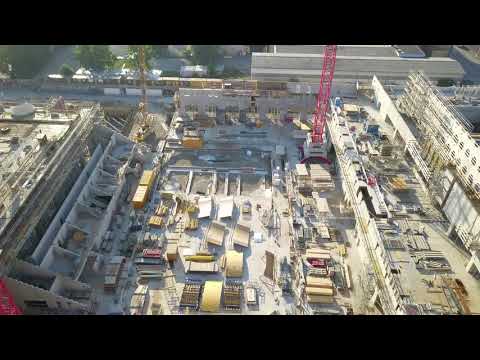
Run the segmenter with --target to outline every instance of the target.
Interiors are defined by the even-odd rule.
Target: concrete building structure
[[[480,265],[477,252],[479,247],[480,229],[478,224],[480,180],[477,161],[480,157],[479,147],[472,123],[433,85],[425,74],[419,72],[410,74],[404,94],[394,101],[389,96],[375,77],[372,83],[375,93],[376,103],[384,119],[392,124],[399,139],[414,160],[427,183],[430,192],[450,223],[446,235],[459,242],[470,255],[466,270],[478,277]],[[460,90],[459,94],[465,92]]]
[[[129,139],[106,128],[98,127],[94,130],[98,137],[103,137],[103,144],[107,140],[107,146],[98,143],[88,163],[81,173],[53,220],[30,257],[28,262],[20,259],[16,260],[5,278],[9,289],[15,298],[17,304],[26,313],[35,313],[40,308],[56,311],[68,310],[81,313],[91,313],[95,311],[95,289],[89,283],[87,273],[92,271],[92,264],[99,264],[104,260],[100,252],[100,245],[112,222],[112,217],[119,205],[119,199],[129,191],[126,181],[129,171],[128,164],[134,161],[135,145]]]

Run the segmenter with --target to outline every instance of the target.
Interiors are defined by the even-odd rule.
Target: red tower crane
[[[0,315],[22,315],[22,314],[21,310],[17,307],[12,297],[3,280],[4,279],[0,279]]]
[[[330,162],[326,158],[326,149],[323,143],[324,141],[323,137],[327,118],[327,113],[329,106],[329,102],[333,77],[335,69],[337,45],[325,45],[324,57],[320,82],[315,111],[313,115],[312,124],[312,132],[306,143],[304,148],[306,157],[302,161],[303,164],[308,158],[318,158],[326,162]]]
[[[331,87],[335,69],[336,59],[336,55],[337,45],[326,45],[324,52],[324,58],[320,83],[315,112],[313,118],[313,122],[312,143],[323,143],[323,135],[326,123],[326,116],[329,105],[329,100],[331,91]]]

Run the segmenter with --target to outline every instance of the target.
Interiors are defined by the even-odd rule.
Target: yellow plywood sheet
[[[307,276],[306,280],[308,288],[309,287],[313,287],[326,288],[328,289],[333,287],[332,281],[328,278],[309,276]]]
[[[219,281],[206,281],[204,287],[202,298],[201,305],[200,307],[201,311],[210,312],[218,312],[220,307],[221,297],[223,285],[223,282]]]
[[[226,254],[226,276],[229,277],[242,277],[243,273],[243,253],[232,250],[233,251],[227,251]]]
[[[139,186],[136,191],[132,201],[132,204],[135,209],[139,209],[144,207],[147,200],[148,194],[148,188],[145,186]]]
[[[200,149],[203,145],[203,139],[198,137],[184,137],[183,140],[183,145],[185,148],[194,149]]]
[[[307,302],[310,303],[329,304],[333,303],[333,296],[314,295],[307,295]]]
[[[155,227],[162,227],[164,223],[163,218],[159,216],[151,216],[149,220],[149,225]]]
[[[139,183],[140,186],[145,186],[149,189],[151,189],[152,186],[155,178],[154,173],[152,170],[145,170],[143,173]]]
[[[332,296],[333,294],[333,290],[332,288],[314,287],[307,286],[305,289],[306,294],[309,295],[315,295],[320,296],[318,295],[325,296]]]

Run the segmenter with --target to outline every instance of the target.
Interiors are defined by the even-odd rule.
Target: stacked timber
[[[306,285],[305,292],[307,295],[307,301],[310,303],[322,303],[326,304],[333,303],[333,294],[334,294],[332,281],[328,278],[313,276],[311,275],[306,277]]]
[[[198,311],[200,297],[202,286],[201,282],[187,281],[184,286],[182,294],[180,301],[180,307],[187,308],[191,308]]]
[[[143,315],[145,310],[145,306],[148,289],[148,286],[144,285],[139,285],[135,291],[135,292],[131,299],[130,306],[130,315]]]
[[[164,222],[163,218],[159,216],[154,215],[150,217],[148,224],[153,227],[161,228],[164,224]]]
[[[232,281],[230,280],[225,282],[223,289],[224,307],[226,311],[235,311],[237,312],[241,310],[241,297],[243,290],[243,285],[241,281]]]
[[[104,284],[104,291],[116,291],[120,277],[125,261],[125,257],[121,256],[114,256],[106,266]]]

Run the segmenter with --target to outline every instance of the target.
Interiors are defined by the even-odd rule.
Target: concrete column
[[[227,173],[226,175],[225,182],[224,195],[227,196],[228,194],[229,183],[229,179],[230,173]]]
[[[189,174],[189,178],[187,184],[186,189],[185,191],[187,195],[190,193],[193,177],[194,174],[193,171],[190,171]]]
[[[476,252],[475,251],[472,255],[472,256],[466,267],[466,271],[469,273],[471,273],[474,271],[472,270],[480,271],[480,260],[479,260]]]
[[[455,223],[451,223],[446,233],[447,236],[450,237],[454,229],[456,224]]]
[[[375,291],[371,298],[369,302],[369,307],[371,308],[375,308],[375,304],[377,301],[379,297],[379,292],[377,287],[376,286]]]
[[[398,133],[398,131],[395,127],[395,130],[393,134],[393,139],[394,141]]]

